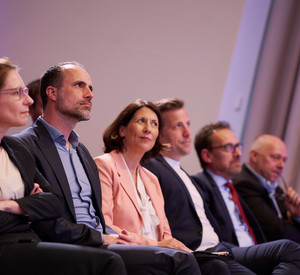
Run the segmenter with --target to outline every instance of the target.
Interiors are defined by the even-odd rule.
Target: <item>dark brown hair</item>
[[[201,128],[197,133],[195,137],[194,144],[202,169],[206,167],[206,164],[201,157],[201,152],[203,148],[210,150],[212,143],[211,136],[216,130],[225,129],[230,129],[230,124],[224,121],[220,121],[218,122],[209,124]]]
[[[29,95],[34,101],[34,103],[30,106],[34,107],[35,106],[37,97],[40,95],[40,79],[35,79],[37,80],[32,81],[26,85],[28,89],[29,93]]]
[[[152,102],[144,100],[139,99],[129,104],[129,105],[124,108],[114,121],[108,126],[104,132],[103,136],[104,148],[104,152],[107,153],[111,152],[113,150],[117,150],[118,152],[122,152],[124,146],[123,142],[123,138],[120,136],[119,131],[121,126],[127,126],[130,121],[136,112],[143,107],[146,107],[152,110],[158,117],[159,131],[161,127],[161,120],[160,113],[158,109]],[[151,150],[145,153],[142,160],[150,159],[149,158],[154,157],[159,153],[163,146],[160,142],[158,136],[156,140],[155,144]]]

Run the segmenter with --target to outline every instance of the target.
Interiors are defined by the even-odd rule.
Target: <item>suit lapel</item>
[[[58,185],[61,187],[69,208],[75,219],[76,219],[74,206],[71,193],[70,187],[68,182],[67,177],[64,171],[63,165],[60,158],[55,145],[48,131],[40,121],[37,121],[35,127],[34,125],[34,130],[37,135],[36,144],[39,148],[44,157],[45,161],[47,161],[52,170],[52,171],[55,176],[57,180]]]
[[[187,197],[190,205],[194,210],[196,213],[196,210],[194,206],[194,204],[190,195],[190,194],[181,178],[180,177],[176,172],[166,161],[162,155],[160,155],[156,158],[162,163],[163,166],[169,170],[181,185],[186,194]],[[188,175],[189,179],[191,177],[186,173]],[[191,181],[193,182],[192,179]]]
[[[208,173],[207,171],[204,171],[203,175],[204,175],[203,179],[207,181],[209,187],[210,185],[212,189],[212,195],[213,193],[217,201],[217,203],[220,209],[223,209],[222,213],[225,215],[225,220],[229,222],[233,231],[235,232],[235,231],[230,215],[226,205],[219,189],[217,185],[213,179]]]
[[[121,185],[124,191],[128,196],[134,205],[137,211],[141,217],[142,217],[134,188],[132,184],[132,181],[130,176],[125,165],[121,154],[113,151],[112,156],[115,162],[116,168],[119,178],[120,185]]]

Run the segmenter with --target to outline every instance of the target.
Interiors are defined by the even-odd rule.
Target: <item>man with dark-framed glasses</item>
[[[264,242],[266,240],[261,228],[253,214],[242,199],[238,196],[236,191],[232,184],[232,178],[241,171],[241,158],[243,146],[239,143],[237,138],[227,122],[217,122],[205,126],[198,131],[194,141],[195,147],[203,172],[192,177],[205,192],[209,200],[209,209],[217,220],[221,228],[224,240],[229,241],[241,247],[250,246],[255,244]]]
[[[287,159],[287,149],[285,143],[279,138],[272,135],[264,134],[255,138],[251,145],[247,164],[243,165],[241,173],[236,176],[233,181],[237,190],[254,214],[259,222],[266,236],[269,241],[283,238],[293,240],[300,243],[300,198],[296,191],[291,187],[287,187],[283,178],[281,175],[285,166]],[[282,187],[278,185],[282,181]],[[283,192],[283,188],[287,189]]]

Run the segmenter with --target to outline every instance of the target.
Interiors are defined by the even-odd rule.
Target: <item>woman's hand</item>
[[[299,195],[293,188],[289,187],[288,187],[286,191],[286,199],[285,203],[287,208],[291,213],[292,215],[296,217],[300,217],[300,199]]]
[[[19,205],[16,201],[12,200],[3,200],[1,201],[0,202],[0,210],[3,211],[14,214],[22,215],[26,215],[26,213]]]
[[[128,230],[123,229],[119,235],[119,237],[120,239],[125,241],[130,242],[133,244],[142,245],[147,245],[158,246],[158,242],[156,241],[141,235],[127,231]]]
[[[109,235],[105,234],[104,237],[104,245],[115,244],[123,244],[132,245],[136,245],[138,244],[133,237],[121,233],[118,235]]]
[[[40,188],[39,184],[35,183],[34,182],[34,187],[30,193],[30,195],[39,194],[37,193],[41,193],[44,191]]]

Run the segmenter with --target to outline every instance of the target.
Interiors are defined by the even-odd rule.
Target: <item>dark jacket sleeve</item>
[[[57,194],[50,193],[52,190],[50,186],[44,178],[35,167],[35,163],[32,155],[28,150],[18,139],[11,137],[4,137],[1,144],[8,154],[10,159],[18,169],[23,180],[25,189],[24,197],[15,200],[19,205],[28,215],[17,215],[1,211],[0,214],[1,233],[19,231],[17,232],[28,229],[28,222],[32,222],[55,218],[61,216],[61,201]],[[30,195],[31,190],[33,189],[34,183],[38,183],[44,192],[34,195]]]
[[[75,211],[73,206],[72,197],[64,170],[55,146],[50,135],[46,129],[38,119],[35,125],[23,131],[16,135],[26,146],[34,156],[36,164],[39,170],[62,199],[62,216],[56,219],[38,222],[34,224],[33,228],[44,241],[67,243],[99,247],[103,242],[104,237],[102,233],[86,225],[76,223]],[[90,157],[92,163],[94,163],[92,158]],[[85,157],[83,161],[87,161]]]
[[[21,232],[29,230],[28,219],[29,218],[25,216],[12,214],[4,211],[0,211],[0,235],[2,234],[16,232]]]
[[[27,213],[29,221],[30,222],[52,219],[61,216],[62,212],[61,205],[61,201],[58,196],[49,185],[39,172],[35,168],[36,175],[34,179],[34,183],[38,183],[43,192],[36,194],[32,195],[28,195],[22,198],[15,200],[26,213]]]

